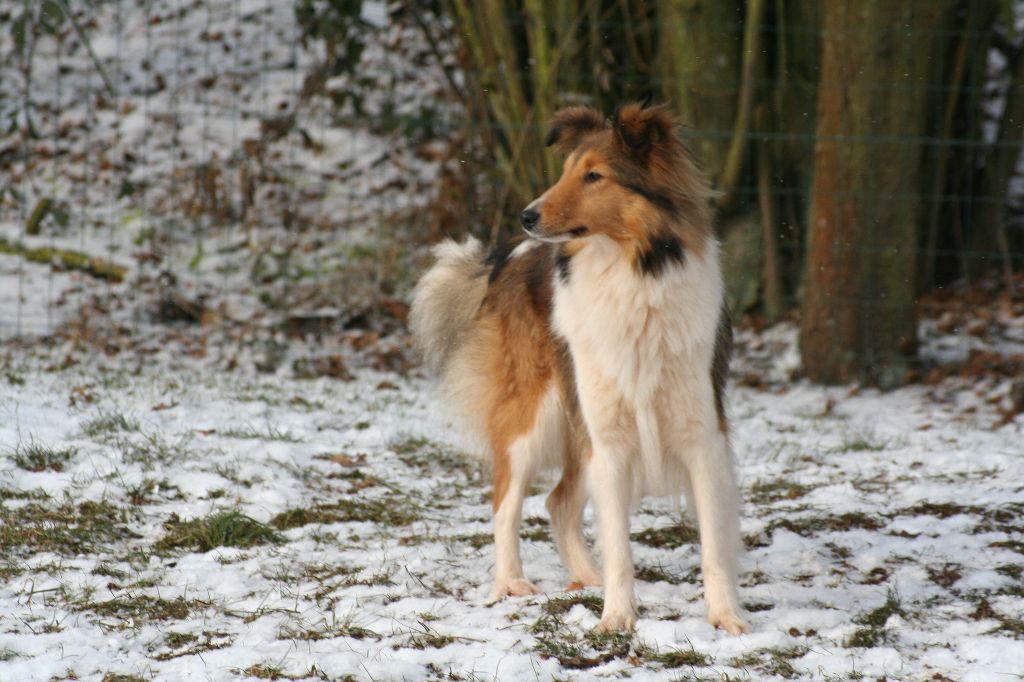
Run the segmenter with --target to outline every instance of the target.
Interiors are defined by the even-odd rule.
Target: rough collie
[[[486,445],[493,462],[493,497],[496,575],[492,599],[539,592],[524,576],[519,549],[519,527],[523,500],[534,473],[543,468],[561,466],[561,479],[546,501],[558,550],[571,578],[569,589],[604,583],[605,597],[600,629],[628,629],[635,625],[634,567],[630,547],[630,514],[644,494],[685,496],[687,508],[699,527],[708,620],[733,634],[748,631],[737,602],[738,502],[723,396],[732,335],[724,305],[718,246],[711,229],[708,186],[676,132],[677,124],[665,106],[645,108],[635,103],[621,108],[610,121],[589,108],[569,108],[555,114],[546,142],[566,155],[561,178],[519,216],[527,235],[511,240],[487,254],[475,238],[460,244],[449,240],[435,247],[436,264],[422,277],[415,290],[410,322],[428,366],[440,374],[446,401]],[[603,571],[596,566],[583,536],[582,519],[588,494],[596,510]]]

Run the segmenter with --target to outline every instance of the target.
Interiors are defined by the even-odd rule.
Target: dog
[[[540,592],[524,575],[519,550],[519,529],[523,500],[535,472],[561,466],[561,478],[546,501],[558,550],[571,578],[569,589],[604,584],[605,598],[599,629],[607,632],[634,628],[637,616],[629,530],[631,513],[644,495],[685,495],[688,512],[699,527],[708,621],[733,634],[748,632],[737,598],[736,558],[740,548],[738,498],[723,397],[732,341],[710,205],[712,192],[677,133],[678,123],[665,106],[622,106],[609,121],[592,108],[571,107],[555,113],[545,143],[566,156],[560,179],[519,215],[525,233],[486,253],[479,240],[445,241],[434,248],[436,262],[415,286],[409,321],[427,367],[440,375],[444,399],[487,446],[493,465],[493,501],[496,575],[491,600]],[[583,538],[583,511],[589,494],[596,512],[604,570],[599,570]]]

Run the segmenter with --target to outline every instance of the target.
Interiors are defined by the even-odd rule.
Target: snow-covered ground
[[[56,347],[9,345],[0,368],[0,679],[376,679],[777,679],[1002,680],[1024,676],[1024,418],[999,419],[1011,380],[986,386],[950,380],[888,393],[766,381],[761,388],[733,386],[730,402],[744,501],[741,593],[753,633],[732,638],[703,621],[698,546],[671,501],[648,500],[632,519],[642,618],[633,636],[595,636],[601,592],[564,593],[566,578],[550,539],[542,484],[526,502],[523,539],[526,570],[546,594],[486,605],[492,564],[487,480],[432,399],[429,383],[417,374],[358,371],[353,381],[294,379],[283,364],[276,374],[258,374],[245,358],[219,371],[172,343],[117,357],[67,343]],[[771,355],[791,364],[793,332],[785,328],[760,336],[742,335],[737,377]]]
[[[0,335],[48,333],[60,322],[76,319],[98,287],[87,279],[50,276],[46,268],[5,253],[5,245],[20,244],[27,248],[57,247],[108,260],[129,270],[118,292],[133,312],[144,306],[164,273],[174,273],[181,295],[203,298],[231,318],[251,317],[255,311],[305,309],[372,296],[385,280],[392,285],[409,259],[407,232],[427,233],[431,215],[424,209],[434,196],[454,104],[435,48],[454,54],[442,34],[433,46],[407,21],[389,21],[385,2],[362,2],[370,40],[353,70],[328,79],[324,87],[306,87],[326,58],[323,40],[303,40],[293,3],[264,0],[70,0],[66,3],[9,3],[0,10],[0,192],[0,274],[17,285],[0,287]],[[75,23],[60,17],[55,31],[40,29],[20,47],[12,26],[28,13],[39,23],[62,5],[70,7]],[[54,208],[30,231],[29,219],[46,199]]]

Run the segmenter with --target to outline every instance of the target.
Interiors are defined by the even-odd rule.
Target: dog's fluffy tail
[[[454,352],[462,345],[486,293],[487,285],[487,271],[483,245],[476,239],[471,237],[461,244],[447,239],[433,248],[436,262],[419,281],[414,290],[410,316],[410,324],[417,345],[428,368],[436,374],[443,374]]]

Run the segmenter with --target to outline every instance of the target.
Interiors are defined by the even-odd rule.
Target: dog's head
[[[545,143],[566,155],[560,179],[521,213],[521,223],[529,235],[542,241],[561,242],[602,234],[620,243],[644,244],[667,225],[691,222],[706,224],[710,191],[676,133],[678,125],[666,106],[644,107],[638,103],[621,107],[609,121],[592,109],[577,107],[560,110],[553,118]]]

